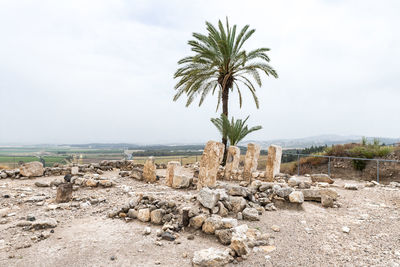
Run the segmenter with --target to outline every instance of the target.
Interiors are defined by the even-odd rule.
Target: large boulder
[[[192,260],[192,263],[194,267],[215,267],[226,266],[232,259],[232,258],[229,253],[229,249],[221,250],[222,249],[213,248],[210,248],[201,250],[194,252],[194,256]]]
[[[42,163],[40,162],[28,162],[30,163],[25,163],[20,166],[19,169],[20,170],[20,174],[25,177],[36,177],[43,176],[44,172],[44,168]]]

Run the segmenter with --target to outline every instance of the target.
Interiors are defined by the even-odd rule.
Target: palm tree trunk
[[[228,118],[228,106],[229,92],[229,88],[224,88],[223,92],[222,93],[222,104],[223,114],[225,114]],[[222,143],[223,143],[225,148],[223,157],[222,166],[225,166],[227,157],[227,149],[228,151],[227,142],[227,138],[223,137],[222,139]]]

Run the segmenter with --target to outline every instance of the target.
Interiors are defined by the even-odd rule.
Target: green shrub
[[[352,162],[354,169],[359,170],[357,171],[362,171],[366,168],[367,162],[368,161],[362,160],[352,160]]]

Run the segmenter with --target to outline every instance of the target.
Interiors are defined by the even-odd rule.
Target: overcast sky
[[[209,118],[220,116],[216,112],[216,96],[210,96],[200,108],[197,103],[186,109],[184,98],[177,102],[172,101],[175,82],[173,76],[179,59],[192,53],[187,44],[193,32],[205,33],[205,20],[215,23],[228,16],[232,24],[249,25],[257,30],[245,48],[270,47],[271,65],[278,71],[279,79],[264,79],[264,85],[257,90],[261,108],[257,110],[250,95],[245,93],[243,108],[239,110],[238,95],[231,95],[229,106],[231,115],[243,118],[250,114],[249,125],[262,125],[264,129],[249,136],[249,139],[263,140],[302,137],[324,134],[400,137],[400,30],[400,1],[305,1],[170,1],[102,1],[30,1],[0,0],[0,143],[54,143],[121,142],[140,143],[201,142],[211,139],[220,139]]]

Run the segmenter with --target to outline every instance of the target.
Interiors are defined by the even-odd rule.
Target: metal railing
[[[379,184],[380,176],[380,163],[383,162],[400,163],[400,161],[398,160],[389,160],[376,158],[370,159],[366,158],[346,157],[331,156],[321,155],[310,154],[294,153],[283,153],[283,155],[288,155],[297,156],[297,174],[300,175],[300,168],[301,164],[300,159],[302,157],[311,157],[328,158],[328,174],[330,177],[331,173],[331,159],[339,159],[352,160],[376,162],[377,171],[376,173],[377,181]]]

